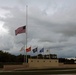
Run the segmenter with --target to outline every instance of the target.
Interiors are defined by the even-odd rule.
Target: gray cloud
[[[8,12],[6,12],[2,15],[6,17],[4,17],[0,16],[0,21],[4,22],[3,27],[8,30],[8,34],[1,36],[3,35],[0,35],[1,39],[1,44],[0,48],[3,49],[9,49],[9,52],[14,54],[18,54],[20,49],[24,44],[25,46],[25,34],[20,34],[17,36],[15,36],[15,29],[16,29],[21,26],[26,25],[26,9],[25,4],[28,4],[28,46],[33,46],[31,47],[38,46],[39,48],[44,47],[46,48],[44,49],[48,49],[52,52],[50,53],[54,53],[58,54],[58,57],[69,57],[74,56],[75,58],[75,48],[76,42],[75,44],[76,38],[76,20],[76,14],[75,8],[76,10],[75,0],[46,0],[48,1],[44,0],[37,1],[39,0],[34,1],[28,0],[14,0],[13,3],[12,3],[8,1],[7,0],[8,4],[4,5],[5,3],[1,6],[0,7],[2,9]],[[12,5],[10,8],[10,4],[12,4]],[[15,1],[15,5],[14,3]]]

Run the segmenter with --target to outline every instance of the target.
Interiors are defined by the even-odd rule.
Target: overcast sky
[[[76,0],[0,0],[0,50],[6,51],[11,53],[14,54],[19,54],[23,52],[18,51],[25,45],[25,33],[15,36],[15,30],[19,27],[25,25],[26,25],[26,5],[28,5],[28,11],[27,9],[28,15],[27,22],[28,24],[27,23],[28,28],[27,26],[28,47],[31,46],[32,48],[36,47],[40,48],[39,49],[44,47],[46,52],[47,49],[49,49],[51,54],[57,54],[59,58],[60,57],[76,57]]]

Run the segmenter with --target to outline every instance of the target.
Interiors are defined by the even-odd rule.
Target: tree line
[[[24,61],[24,55],[20,54],[21,55],[14,55],[7,52],[0,51],[0,62],[4,63],[8,63],[6,62],[11,63],[13,62],[14,64],[14,62],[19,63],[23,63]],[[38,56],[32,56],[32,57],[29,55],[27,55],[27,60],[28,62],[28,58],[32,58],[35,59],[33,58],[37,59],[35,58],[42,59],[44,58],[45,59],[58,59],[59,61],[59,62],[67,64],[65,63],[74,63],[74,62],[73,58],[72,60],[70,60],[63,58],[57,58],[57,55],[56,54],[52,54],[46,55],[39,54]],[[26,55],[25,58],[26,60]],[[25,62],[26,62],[26,61],[25,60]]]
[[[0,51],[0,62],[24,62],[24,55],[20,54],[21,55],[14,55],[7,52]],[[30,57],[29,54],[27,57]],[[26,55],[25,58],[26,59]]]

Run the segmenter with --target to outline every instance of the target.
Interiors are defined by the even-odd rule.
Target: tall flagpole
[[[28,9],[27,11],[28,5],[26,5],[26,50],[27,48],[27,29],[28,21],[27,23],[28,19],[28,11],[27,13]],[[27,51],[26,53],[26,64],[27,62]]]
[[[43,53],[43,60],[44,58],[44,51]],[[43,46],[43,48],[44,48],[44,47]]]
[[[37,60],[38,58],[38,46],[37,48]]]

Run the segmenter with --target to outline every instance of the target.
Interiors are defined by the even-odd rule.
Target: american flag
[[[24,26],[17,28],[15,31],[15,35],[23,33],[27,32],[26,31],[26,26]]]

